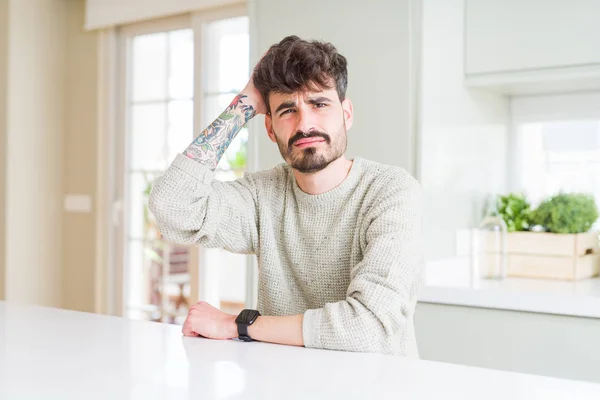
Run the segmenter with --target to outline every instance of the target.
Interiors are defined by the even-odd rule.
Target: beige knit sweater
[[[155,182],[150,198],[150,208],[157,220],[161,232],[167,239],[179,243],[197,243],[206,247],[221,247],[233,252],[257,254],[259,269],[258,309],[264,315],[280,316],[304,314],[302,331],[305,347],[418,357],[413,324],[413,318],[417,296],[423,277],[420,188],[418,182],[401,168],[356,158],[346,179],[338,186],[323,194],[311,195],[300,190],[289,165],[282,164],[270,170],[247,174],[237,181],[223,182],[213,180],[214,174],[210,168],[179,154],[166,173]]]

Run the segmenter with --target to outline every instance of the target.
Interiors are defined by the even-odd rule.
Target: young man
[[[291,35],[270,48],[255,68],[252,79],[221,115],[178,157],[154,186],[150,198],[150,209],[155,215],[161,232],[169,240],[180,243],[195,243],[207,247],[221,247],[233,252],[257,254],[259,268],[258,310],[245,310],[238,316],[226,314],[204,302],[192,306],[183,327],[183,335],[222,339],[238,338],[309,347],[418,357],[413,325],[413,315],[423,272],[421,241],[420,186],[404,169],[358,158],[350,160],[345,157],[347,134],[353,123],[353,105],[345,95],[347,84],[347,62],[331,44],[305,41]],[[248,174],[233,182],[213,181],[213,172],[226,149],[244,124],[254,116],[265,113],[265,126],[270,139],[277,144],[285,163],[269,170]]]

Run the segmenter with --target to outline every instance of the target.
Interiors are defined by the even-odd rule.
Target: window
[[[518,138],[520,142],[520,169],[522,173],[521,185],[527,193],[529,199],[536,204],[551,195],[561,192],[584,192],[593,194],[600,205],[600,119],[557,121],[520,124],[518,128]]]
[[[249,78],[249,46],[248,17],[234,18],[207,22],[203,31],[203,47],[206,60],[216,60],[216,62],[205,63],[206,75],[202,82],[202,105],[201,126],[204,128],[220,115],[238,93],[243,89]],[[203,294],[205,300],[227,312],[234,314],[238,313],[244,308],[247,296],[246,289],[248,256],[230,253],[222,249],[202,249],[201,261],[205,267],[201,279],[211,284],[203,286]],[[232,142],[220,161],[216,171],[215,179],[226,181],[240,178],[247,169],[248,130],[244,127]]]
[[[189,251],[187,247],[174,245],[163,241],[154,219],[146,206],[152,183],[167,168],[170,163],[193,139],[193,118],[194,46],[192,29],[186,28],[132,36],[127,47],[129,78],[127,82],[126,124],[127,142],[125,157],[125,196],[126,200],[124,249],[125,315],[131,318],[175,322],[187,313],[185,299],[189,297],[189,273],[188,269]]]
[[[232,254],[219,249],[202,249],[197,246],[181,246],[164,240],[146,204],[153,181],[165,171],[177,154],[183,152],[196,135],[217,117],[246,83],[249,77],[249,51],[248,18],[235,13],[221,12],[212,20],[208,14],[178,17],[166,20],[129,26],[121,29],[122,89],[123,108],[121,122],[123,134],[121,155],[116,173],[117,195],[124,203],[123,221],[116,236],[119,274],[122,278],[122,312],[128,318],[180,323],[184,321],[190,304],[199,297],[224,310],[232,313],[243,309],[246,302],[248,256]],[[248,133],[244,128],[231,144],[218,165],[215,179],[232,180],[241,177],[246,169]]]
[[[207,76],[203,85],[203,101],[202,126],[208,126],[229,105],[233,98],[243,89],[249,78],[249,48],[248,17],[240,17],[223,20],[219,20],[207,23],[204,31],[205,49],[208,60],[218,60],[207,64],[206,70]],[[228,149],[218,166],[217,179],[228,180],[241,176],[246,169],[246,161],[248,134],[247,128],[243,128]]]
[[[556,95],[515,97],[510,101],[514,124],[513,154],[511,158],[513,167],[512,182],[512,190],[524,192],[534,207],[549,196],[562,192],[580,192],[592,194],[600,206],[600,93],[588,92],[589,93]]]

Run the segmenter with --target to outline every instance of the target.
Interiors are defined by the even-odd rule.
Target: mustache
[[[311,131],[310,133],[306,133],[299,131],[296,134],[290,138],[288,142],[288,147],[290,147],[297,141],[301,139],[303,139],[317,137],[323,138],[326,142],[328,144],[330,144],[331,138],[330,140],[330,136],[323,132],[317,131]]]

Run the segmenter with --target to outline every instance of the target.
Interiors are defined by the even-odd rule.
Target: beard
[[[280,140],[275,132],[276,141],[281,155],[286,162],[293,168],[302,173],[308,174],[312,174],[322,170],[334,161],[338,159],[346,152],[347,144],[347,135],[345,121],[335,135],[333,140],[330,135],[323,132],[317,131],[311,131],[308,133],[298,132],[286,143]],[[314,137],[319,137],[324,139],[325,143],[317,144],[304,148],[295,148],[294,143],[299,140]]]

